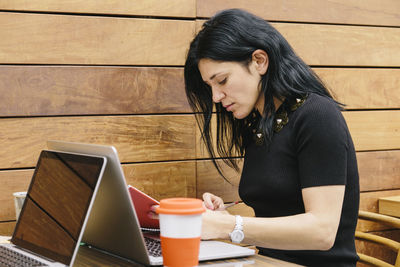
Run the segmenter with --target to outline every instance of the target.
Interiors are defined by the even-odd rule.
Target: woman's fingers
[[[158,205],[154,205],[152,206],[151,206],[150,210],[147,214],[148,217],[152,219],[159,219],[159,217],[157,213],[156,212],[156,208],[160,206]]]
[[[205,207],[211,210],[216,210],[221,208],[225,206],[224,205],[223,199],[210,193],[207,192],[203,194],[203,198]]]

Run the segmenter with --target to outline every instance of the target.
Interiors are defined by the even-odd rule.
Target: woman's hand
[[[159,215],[156,213],[156,209],[160,206],[158,205],[154,205],[150,207],[150,211],[147,214],[148,217],[152,219],[159,219]]]
[[[222,199],[222,198],[219,197],[207,192],[203,194],[203,199],[205,207],[210,210],[220,210],[224,208],[224,203]]]
[[[230,231],[233,229],[235,222],[235,218],[226,211],[225,210],[221,211],[213,211],[209,209],[205,209],[207,210],[202,215],[202,226],[201,239],[205,240],[210,239],[228,239]]]
[[[224,204],[223,199],[211,193],[207,192],[203,194],[204,205],[206,208],[206,212],[203,213],[202,218],[202,230],[201,239],[229,239],[229,234],[232,230],[234,226],[235,222],[235,218],[227,212],[224,208]]]

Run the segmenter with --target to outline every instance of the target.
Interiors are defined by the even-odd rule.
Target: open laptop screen
[[[49,151],[42,151],[39,158],[33,177],[30,184],[24,204],[11,241],[16,245],[34,252],[38,254],[62,263],[68,265],[72,259],[81,231],[95,188],[103,167],[104,159],[105,158]]]

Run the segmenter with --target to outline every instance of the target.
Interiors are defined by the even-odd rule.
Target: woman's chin
[[[249,114],[250,113],[237,112],[233,112],[233,114],[234,118],[238,119],[242,119],[246,118]]]

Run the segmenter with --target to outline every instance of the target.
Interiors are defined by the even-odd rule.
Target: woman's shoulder
[[[297,115],[308,115],[319,116],[317,115],[325,116],[330,114],[338,116],[337,115],[341,114],[341,110],[339,104],[335,102],[335,100],[329,97],[320,95],[314,93],[310,93],[307,97],[303,105],[299,109],[299,114]]]
[[[295,111],[293,118],[296,122],[295,125],[302,124],[306,122],[312,124],[320,125],[332,123],[340,121],[344,121],[344,119],[339,105],[331,98],[316,94],[310,93],[304,103],[299,109]]]
[[[307,98],[304,104],[305,109],[313,110],[316,109],[322,109],[320,110],[328,109],[332,109],[337,111],[341,111],[339,106],[335,101],[335,100],[329,97],[313,93],[310,93],[307,97]]]

